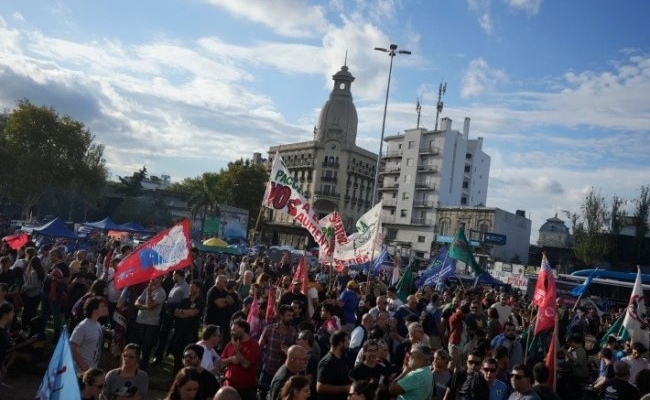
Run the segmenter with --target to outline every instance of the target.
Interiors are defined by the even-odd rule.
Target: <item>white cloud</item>
[[[17,21],[24,22],[25,20],[23,16],[20,12],[14,12],[12,15],[13,19]]]
[[[281,35],[291,37],[317,37],[326,31],[329,24],[324,15],[324,9],[320,6],[310,6],[299,0],[249,0],[245,1],[235,0],[204,0],[210,3],[223,8],[235,15],[264,25]]]
[[[530,15],[536,15],[539,11],[541,4],[544,0],[503,0],[508,6],[515,9],[524,11]]]
[[[491,68],[483,58],[479,58],[471,61],[464,73],[462,81],[461,95],[464,97],[468,97],[477,96],[483,94],[487,91],[491,91],[496,89],[497,84],[502,83],[507,81],[507,74],[502,70]]]

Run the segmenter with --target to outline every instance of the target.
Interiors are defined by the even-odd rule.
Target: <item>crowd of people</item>
[[[570,308],[559,297],[557,310],[560,345],[555,373],[543,362],[550,337],[534,338],[526,336],[536,311],[520,292],[484,287],[443,286],[415,288],[402,299],[396,288],[389,285],[387,276],[370,276],[363,272],[353,274],[345,267],[330,271],[318,266],[310,275],[306,291],[302,280],[293,278],[297,266],[288,256],[276,263],[264,256],[236,258],[192,251],[192,265],[120,290],[115,287],[115,268],[134,248],[108,238],[95,248],[70,250],[63,243],[37,248],[31,243],[14,252],[4,244],[0,250],[0,383],[18,359],[32,363],[46,360],[47,341],[56,343],[65,325],[69,330],[69,341],[83,399],[147,399],[152,365],[170,363],[173,379],[166,399],[185,400],[227,399],[260,400],[453,400],[650,399],[650,367],[643,344],[603,336],[624,308],[599,316],[596,309]],[[119,367],[106,372],[100,369],[101,357],[119,357]],[[555,383],[549,387],[549,374],[556,374]],[[52,332],[45,330],[51,322]]]

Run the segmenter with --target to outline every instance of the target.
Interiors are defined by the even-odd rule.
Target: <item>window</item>
[[[402,148],[402,143],[399,143],[397,147],[400,151]]]
[[[389,240],[396,240],[398,232],[398,229],[394,228],[388,228],[387,230],[386,239]]]
[[[405,209],[401,209],[400,212],[400,216],[403,217],[407,217],[407,210]]]
[[[470,153],[466,153],[466,159],[472,159],[472,154]]]
[[[449,228],[449,221],[447,220],[441,220],[440,223],[440,235],[445,236],[447,236],[447,232]]]
[[[467,173],[469,173],[471,171],[471,167],[468,165],[466,166],[465,167],[464,172]]]
[[[461,200],[461,205],[467,205],[467,197],[462,197]]]
[[[408,174],[404,176],[404,183],[408,183],[407,184],[411,182],[411,175],[408,175]]]
[[[465,190],[466,189],[469,187],[469,183],[468,181],[464,181],[462,186]]]
[[[408,149],[412,149],[414,147],[415,143],[414,141],[409,141],[408,144]]]
[[[425,243],[425,238],[426,240],[425,236],[418,236],[418,243]]]
[[[407,158],[406,163],[407,166],[413,166],[413,158]]]
[[[404,192],[402,196],[402,200],[409,200],[410,196],[411,195],[407,192]]]

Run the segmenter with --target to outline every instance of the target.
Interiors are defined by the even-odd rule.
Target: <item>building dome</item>
[[[350,146],[356,145],[356,138],[358,122],[358,118],[356,108],[354,105],[352,95],[350,90],[351,84],[355,79],[349,71],[345,64],[332,78],[334,81],[334,85],[329,97],[322,109],[319,117],[318,128],[315,134],[315,140],[322,142],[333,139]]]
[[[563,221],[556,216],[551,218],[550,218],[540,227],[539,232],[559,232],[568,233],[569,229],[568,228]]]

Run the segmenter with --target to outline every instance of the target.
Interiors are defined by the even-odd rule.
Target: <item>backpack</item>
[[[462,400],[489,400],[489,394],[490,390],[486,380],[484,378],[479,372],[469,372],[465,380],[458,391],[458,397]]]

